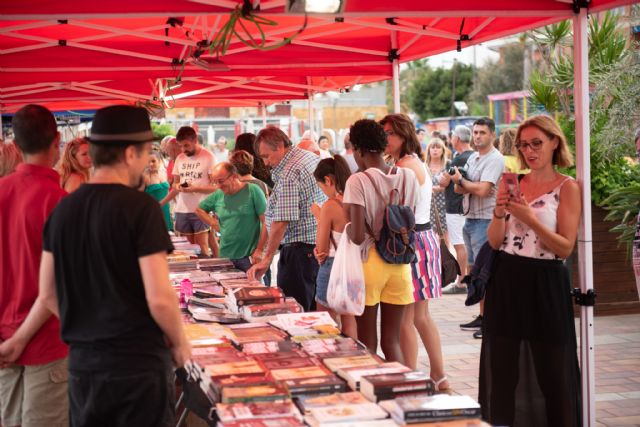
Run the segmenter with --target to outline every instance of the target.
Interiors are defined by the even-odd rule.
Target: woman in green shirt
[[[264,248],[267,241],[267,233],[265,221],[266,199],[263,192],[257,185],[241,181],[236,168],[229,162],[217,163],[212,172],[213,183],[219,188],[202,201],[196,211],[199,218],[208,225],[213,226],[215,221],[209,214],[214,213],[220,226],[220,243],[219,256],[230,259],[236,268],[246,272],[255,263],[259,262],[262,258]]]

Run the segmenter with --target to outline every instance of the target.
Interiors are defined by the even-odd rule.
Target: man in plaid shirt
[[[315,309],[315,283],[318,270],[318,265],[313,253],[315,245],[317,223],[311,211],[311,205],[315,203],[322,204],[326,198],[316,183],[313,173],[320,159],[312,153],[292,146],[291,142],[284,132],[275,127],[268,127],[259,132],[256,139],[256,151],[271,170],[274,183],[273,191],[267,203],[266,220],[269,231],[269,240],[264,258],[247,272],[251,278],[261,277],[270,265],[276,252],[280,247],[280,256],[278,264],[277,284],[284,292],[286,296],[294,297],[307,312]]]

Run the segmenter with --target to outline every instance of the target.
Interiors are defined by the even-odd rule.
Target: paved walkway
[[[596,417],[598,426],[640,426],[640,315],[603,316],[595,318],[596,392]],[[472,338],[472,332],[461,331],[458,325],[470,321],[474,315],[478,315],[478,306],[464,307],[464,295],[445,295],[442,299],[430,302],[430,310],[439,327],[441,334],[446,371],[452,387],[458,394],[467,394],[477,399],[480,341]],[[428,372],[428,359],[423,348],[419,355],[419,365]],[[576,331],[579,336],[579,319],[576,319]]]

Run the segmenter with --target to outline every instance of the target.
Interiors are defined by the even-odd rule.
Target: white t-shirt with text
[[[202,148],[199,153],[193,156],[188,156],[183,153],[176,158],[173,170],[173,174],[178,178],[174,181],[177,181],[181,184],[186,182],[194,186],[206,186],[210,185],[210,175],[216,162],[214,155],[206,149]],[[184,193],[182,192],[177,195],[176,202],[175,212],[180,213],[194,213],[199,204],[208,194],[202,193]]]

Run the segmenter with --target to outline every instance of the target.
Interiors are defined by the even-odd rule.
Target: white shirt
[[[216,161],[214,155],[208,150],[201,148],[200,152],[192,157],[182,153],[176,158],[173,170],[173,175],[179,177],[175,180],[181,184],[186,182],[190,185],[199,186],[211,185],[209,176]],[[188,193],[180,192],[177,197],[176,202],[175,212],[180,213],[194,213],[199,204],[207,195],[203,193]]]

